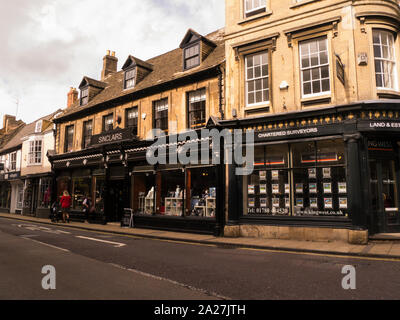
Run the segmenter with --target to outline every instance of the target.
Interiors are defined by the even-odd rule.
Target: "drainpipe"
[[[224,79],[223,79],[225,72],[225,70],[221,64],[218,68],[219,73],[218,77],[219,93],[219,112],[221,116],[221,120],[224,120],[224,113],[223,104],[223,100],[224,94],[223,96],[224,85],[223,83]]]

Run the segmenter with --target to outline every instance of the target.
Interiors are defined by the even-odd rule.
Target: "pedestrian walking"
[[[69,212],[71,204],[71,197],[68,192],[69,191],[64,191],[60,201],[61,206],[62,210],[62,218],[64,223],[68,222],[69,224]]]

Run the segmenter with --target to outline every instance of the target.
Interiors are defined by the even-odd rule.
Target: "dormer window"
[[[185,69],[189,69],[197,66],[200,65],[200,43],[195,44],[195,45],[188,48],[184,49],[184,67]]]
[[[90,88],[86,87],[82,89],[81,90],[81,95],[80,102],[81,106],[86,105],[88,103],[89,97],[89,89]]]
[[[245,4],[245,15],[246,19],[248,17],[262,13],[266,11],[266,0],[244,0]]]
[[[136,68],[132,68],[127,70],[126,69],[125,74],[124,87],[125,89],[132,88],[135,86],[135,82]]]
[[[36,122],[35,129],[35,133],[40,133],[42,130],[42,126],[43,122],[44,121],[40,120]]]
[[[207,58],[212,51],[216,48],[216,44],[205,37],[202,36],[190,28],[187,32],[180,45],[181,50],[182,48],[183,60],[183,70],[187,70],[195,67],[201,65]]]

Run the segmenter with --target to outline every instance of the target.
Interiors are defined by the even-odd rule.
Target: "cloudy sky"
[[[148,59],[178,47],[189,27],[204,35],[223,27],[225,22],[224,13],[224,0],[46,0],[0,0],[0,104],[0,128],[4,114],[17,114],[17,118],[29,123],[60,108],[66,108],[67,92],[71,86],[78,87],[80,82],[85,75],[96,79],[100,78],[103,57],[107,50],[116,51],[119,70],[130,53],[144,60]]]

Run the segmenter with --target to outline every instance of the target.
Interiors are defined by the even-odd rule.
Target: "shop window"
[[[16,208],[18,209],[22,209],[23,207],[23,193],[24,191],[23,184],[18,184],[17,189],[17,201]]]
[[[133,178],[133,200],[132,207],[135,213],[151,215],[155,213],[155,181],[156,175],[152,172],[141,172],[139,173],[134,173]]]
[[[126,112],[125,116],[126,122],[125,127],[127,128],[131,128],[134,135],[138,135],[138,107],[132,107],[134,108],[130,108],[125,111]]]
[[[41,208],[50,208],[51,204],[52,183],[52,178],[42,178],[40,179],[39,192],[39,199],[38,206]]]
[[[71,190],[71,179],[69,176],[61,175],[57,178],[57,202],[58,200],[58,203],[62,196],[64,191],[68,191],[70,194]]]
[[[183,208],[185,193],[184,195],[185,183],[185,173],[181,170],[166,170],[157,172],[156,181],[156,188],[157,192],[156,203],[156,214],[166,215],[171,216],[183,216]]]
[[[323,141],[298,143],[289,145],[280,145],[260,147],[264,149],[264,166],[256,166],[252,175],[244,177],[243,193],[244,197],[244,214],[284,215],[299,216],[345,216],[347,212],[347,193],[345,147],[342,140],[321,140]],[[263,153],[256,147],[256,161],[261,162],[260,158]]]
[[[11,208],[10,207],[11,193],[11,186],[9,182],[2,182],[0,185],[0,208],[7,209]]]
[[[375,65],[376,85],[378,89],[388,89],[397,90],[397,85],[396,60],[394,42],[394,37],[392,33],[387,31],[381,30],[373,30],[373,45],[374,51]]]
[[[96,200],[95,201],[95,207],[96,213],[103,213],[104,211],[104,201],[106,194],[105,192],[106,188],[106,183],[105,176],[96,176],[94,180],[95,189],[94,193],[94,197],[91,198]]]
[[[30,141],[29,144],[29,152],[28,157],[29,161],[28,161],[30,165],[39,164],[43,163],[42,162],[42,142],[41,140],[37,140],[35,141]]]
[[[186,188],[187,192],[186,205],[186,215],[191,216],[197,216],[207,218],[215,218],[216,214],[216,190],[217,182],[216,167],[187,169],[187,181]]]
[[[318,38],[300,42],[299,46],[301,74],[302,95],[303,97],[316,96],[330,93],[330,79],[329,64],[328,45],[328,41],[326,37]]]
[[[264,51],[258,53],[246,56],[245,60],[246,80],[246,105],[249,107],[268,103],[270,99],[269,96],[269,80],[268,51]]]
[[[93,121],[91,120],[87,121],[85,121],[83,125],[82,144],[82,149],[85,149],[90,146],[92,134],[93,134]]]
[[[206,122],[206,89],[202,89],[188,93],[188,128],[193,129],[197,129],[205,126]]]
[[[277,145],[275,146],[263,146],[255,148],[255,169],[252,175],[244,177],[244,188],[243,192],[244,198],[244,214],[251,214],[276,215],[289,215],[290,211],[290,192],[288,162],[288,145]]]
[[[80,170],[78,171],[74,171],[72,179],[72,208],[75,210],[83,210],[83,202],[85,198],[91,195],[91,184],[92,180],[90,174],[90,170]]]

